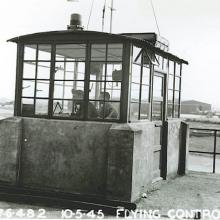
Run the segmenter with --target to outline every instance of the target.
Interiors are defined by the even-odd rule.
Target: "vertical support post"
[[[122,73],[122,80],[121,91],[120,110],[120,121],[124,123],[126,123],[128,120],[128,116],[129,104],[128,106],[129,100],[129,93],[130,87],[129,89],[130,82],[129,84],[130,70],[130,66],[131,50],[131,46],[130,42],[126,42],[123,46],[123,54]]]
[[[216,151],[217,137],[217,130],[215,130],[214,133],[214,145],[213,160],[213,173],[215,173],[216,161]]]
[[[54,85],[54,81],[55,69],[55,65],[56,49],[55,44],[52,45],[51,58],[51,62],[50,79],[49,96],[48,114],[48,117],[51,118],[52,118],[53,114],[53,101]]]
[[[17,55],[16,72],[16,78],[15,95],[14,113],[14,116],[21,116],[21,102],[22,90],[22,86],[23,68],[23,63],[24,49],[24,45],[22,45],[19,43],[18,42],[17,49]]]
[[[86,45],[86,54],[85,69],[85,73],[84,90],[84,100],[83,104],[84,110],[84,118],[82,119],[87,120],[88,120],[88,113],[89,97],[89,93],[90,87],[89,89],[90,83],[90,66],[91,56],[90,58],[91,52],[91,45],[92,44],[88,43]]]
[[[162,140],[161,157],[162,157],[161,162],[161,176],[165,181],[167,177],[167,155],[168,139],[168,121],[165,121],[163,124],[162,131],[163,129],[162,136]]]
[[[188,124],[184,122],[181,122],[181,131],[180,144],[179,157],[178,174],[181,175],[185,175],[187,171],[188,152],[189,145],[189,141],[190,129]]]

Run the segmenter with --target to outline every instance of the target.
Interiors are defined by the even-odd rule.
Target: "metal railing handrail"
[[[220,131],[220,129],[214,128],[200,128],[190,127],[190,130],[196,130],[209,131],[213,131],[214,133],[214,147],[213,152],[197,151],[188,151],[192,153],[208,154],[214,155],[213,156],[213,173],[215,173],[216,167],[216,155],[220,155],[220,153],[218,153],[216,152],[217,140],[217,132]]]

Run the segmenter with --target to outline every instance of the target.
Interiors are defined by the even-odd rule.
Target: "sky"
[[[183,71],[182,94],[182,99],[187,100],[192,99],[205,102],[212,104],[213,108],[220,110],[220,99],[218,95],[220,91],[220,68],[217,67],[220,63],[220,0],[152,0],[153,2],[158,21],[161,36],[167,38],[170,43],[170,52],[188,61],[189,65],[184,65]],[[78,0],[78,2],[69,2],[66,0],[3,0],[0,4],[0,64],[1,68],[0,75],[0,97],[5,97],[9,99],[14,99],[14,93],[16,62],[16,44],[7,42],[8,39],[21,35],[45,31],[65,30],[69,22],[71,13],[80,13],[82,16],[82,22],[85,29],[101,31],[102,15],[102,10],[105,0],[94,0],[93,10],[88,23],[92,0]],[[149,0],[114,0],[114,6],[115,10],[113,16],[113,33],[142,32],[158,32],[156,26],[151,5]],[[106,0],[106,15],[104,31],[109,32],[110,10],[111,0]]]

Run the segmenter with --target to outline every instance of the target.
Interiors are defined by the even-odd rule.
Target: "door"
[[[162,154],[161,151],[162,147],[163,127],[164,122],[165,118],[165,104],[166,100],[165,98],[166,90],[165,85],[166,87],[166,76],[164,73],[154,72],[153,85],[153,89],[152,110],[152,120],[155,121],[155,130],[154,135],[155,133],[154,140],[154,151],[153,155],[154,160],[153,165],[153,174],[154,180],[158,179],[161,175]]]

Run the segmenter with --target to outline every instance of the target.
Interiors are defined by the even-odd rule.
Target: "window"
[[[150,57],[151,55],[145,50],[144,49],[133,46],[133,56],[132,71],[131,80],[130,101],[130,120],[133,121],[143,119],[149,119],[149,101],[150,79],[150,70],[151,62]]]
[[[48,115],[49,88],[50,81],[51,49],[51,45],[26,45],[24,48],[23,76],[22,87],[22,105],[21,107],[22,111],[22,115],[27,116],[31,116],[36,115],[43,116]]]
[[[56,45],[55,67],[54,80],[53,108],[53,116],[58,117],[66,117],[76,119],[84,119],[84,86],[85,74],[86,44],[63,44],[61,45]]]
[[[122,72],[123,74],[122,65],[122,60],[123,44],[92,44],[91,47],[90,75],[89,90],[88,118],[91,119],[98,118],[96,119],[114,120],[118,120],[120,117],[120,106],[121,92]]]
[[[153,92],[152,109],[152,120],[157,121],[157,120],[161,121],[163,118],[164,99],[164,74],[154,73],[153,86]]]
[[[169,65],[168,88],[168,108],[167,112],[168,118],[179,118],[180,114],[180,104],[181,84],[181,66],[177,62],[169,61]]]

